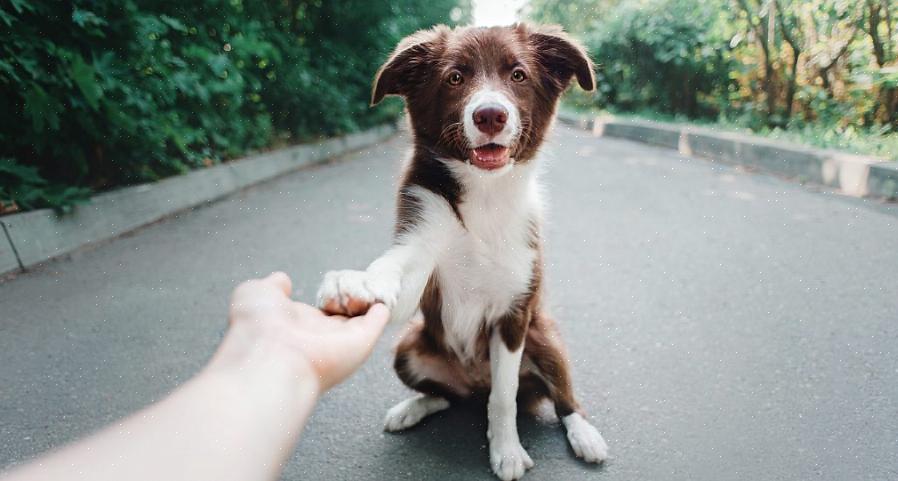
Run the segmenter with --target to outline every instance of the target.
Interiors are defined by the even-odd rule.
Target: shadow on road
[[[473,475],[480,479],[495,479],[489,467],[486,400],[479,399],[455,404],[449,409],[431,416],[410,430],[387,435],[384,443],[386,454],[380,459],[384,464],[377,470],[385,474],[394,474],[395,478],[422,479],[472,479]],[[578,465],[582,469],[597,473],[603,471],[603,466],[598,466],[577,460],[569,447],[563,428],[560,424],[543,424],[528,414],[520,414],[518,420],[519,432],[522,444],[537,464],[526,477],[552,478],[545,460],[568,456],[570,465]],[[539,477],[541,465],[547,469]],[[396,459],[406,460],[400,464],[394,463]]]

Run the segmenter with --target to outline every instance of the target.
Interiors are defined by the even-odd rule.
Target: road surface
[[[632,142],[593,137],[560,125],[546,147],[548,298],[570,350],[577,394],[610,445],[612,458],[598,469],[575,460],[559,427],[520,420],[521,438],[536,464],[525,480],[898,480],[898,206],[851,199]],[[326,269],[363,267],[389,245],[397,164],[408,148],[408,136],[400,135],[382,145],[260,185],[214,204],[188,212],[0,284],[0,469],[83,435],[160,397],[198,370],[223,334],[228,293],[239,281],[281,268],[293,276],[300,298],[310,301]],[[380,426],[386,409],[409,394],[390,369],[393,325],[368,364],[352,379],[324,397],[283,476],[291,480],[490,480],[483,406],[465,406],[441,413],[405,434],[384,434]]]

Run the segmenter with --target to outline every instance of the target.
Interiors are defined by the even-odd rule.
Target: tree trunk
[[[879,25],[882,20],[880,13],[881,9],[881,5],[871,0],[867,0],[867,4],[869,12],[868,17],[868,32],[873,46],[874,56],[879,67],[881,68],[886,64],[885,55],[885,50],[883,42],[879,34]]]
[[[762,19],[755,20],[756,16],[753,10],[749,5],[746,0],[735,0],[737,6],[747,15],[750,27],[755,33],[756,39],[762,50],[764,63],[764,75],[762,81],[762,87],[765,94],[767,123],[770,124],[775,113],[776,103],[776,91],[774,83],[774,68],[771,56],[772,30],[770,21],[765,23]]]
[[[767,48],[765,42],[765,47],[762,49],[764,54],[764,74],[763,85],[766,99],[767,117],[767,123],[770,124],[775,114],[776,104],[776,95],[774,81],[774,69],[770,55],[769,49]]]
[[[779,2],[775,2],[775,6],[778,13],[779,25],[783,37],[790,47],[792,51],[791,72],[787,74],[788,83],[786,93],[784,118],[783,123],[787,123],[791,118],[793,111],[793,105],[797,87],[797,69],[801,52],[800,40],[803,36],[799,20],[797,18],[793,20],[791,27],[786,22],[787,15],[785,10]]]
[[[787,86],[785,112],[784,116],[786,123],[791,118],[793,110],[793,105],[797,87],[797,69],[799,61],[800,51],[793,47],[792,63],[791,68],[791,74],[789,77],[789,82]]]

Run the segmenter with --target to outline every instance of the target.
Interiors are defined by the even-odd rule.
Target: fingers
[[[287,296],[290,297],[292,290],[292,282],[289,276],[283,272],[277,270],[262,280],[275,286]]]
[[[309,321],[315,321],[325,317],[342,321],[346,321],[347,317],[340,314],[331,314],[325,309],[320,309],[311,305],[300,302],[292,302],[295,318],[297,319]]]
[[[345,314],[343,307],[337,298],[332,298],[327,301],[321,309],[325,314],[330,315],[341,315]]]
[[[373,348],[373,344],[382,333],[390,317],[390,311],[383,303],[375,303],[364,316],[355,317],[350,320],[358,331],[361,337],[360,342],[368,347]]]
[[[365,315],[351,318],[345,321],[333,341],[331,348],[340,353],[331,366],[332,371],[325,384],[327,388],[341,382],[358,369],[370,355],[390,316],[389,309],[380,302],[372,306]]]
[[[390,316],[390,311],[383,303],[375,303],[368,311],[364,317],[364,321],[375,326],[378,331],[382,331],[389,320]]]

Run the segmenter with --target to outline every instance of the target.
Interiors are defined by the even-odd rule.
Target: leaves
[[[895,0],[584,0],[575,3],[556,0],[531,0],[532,18],[563,23],[583,38],[597,63],[600,95],[588,98],[577,96],[582,104],[625,111],[651,111],[700,119],[721,119],[760,130],[788,130],[794,132],[818,132],[822,143],[865,136],[893,147],[896,143],[882,137],[898,131],[898,18]],[[587,23],[573,4],[595,8],[602,12]],[[897,157],[898,153],[884,149],[888,157]]]
[[[99,106],[99,101],[102,91],[95,78],[95,72],[92,66],[88,65],[80,55],[76,55],[73,60],[70,70],[71,77],[80,90],[91,109],[96,110]]]
[[[89,198],[90,193],[89,189],[50,183],[40,176],[36,167],[18,164],[11,159],[0,159],[0,214],[12,213],[22,210],[28,210],[49,207],[56,209],[58,213],[65,213],[70,211],[75,204],[86,202]]]
[[[0,5],[0,156],[0,212],[49,206],[65,209],[91,189],[107,189],[138,182],[150,181],[225,160],[268,145],[362,128],[392,118],[402,110],[398,101],[371,110],[367,107],[371,77],[387,54],[404,35],[436,23],[451,23],[450,13],[457,8],[460,0],[335,0],[306,2],[219,0],[188,2],[13,0]]]
[[[62,110],[62,106],[57,99],[50,96],[41,86],[34,84],[26,94],[25,99],[24,112],[31,120],[32,125],[35,132],[42,132],[47,128],[54,131],[59,129],[59,115]]]

